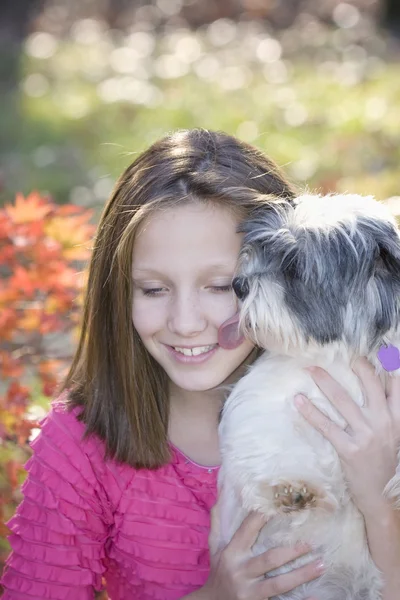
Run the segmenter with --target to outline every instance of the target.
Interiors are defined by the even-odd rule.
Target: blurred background
[[[0,70],[1,84],[0,141],[0,202],[10,201],[18,190],[25,193],[35,190],[50,194],[57,203],[71,202],[97,209],[103,205],[119,172],[146,146],[171,129],[196,126],[225,130],[266,150],[294,181],[319,189],[371,193],[384,200],[400,194],[398,180],[400,121],[400,6],[398,0],[356,0],[348,3],[335,0],[53,0],[2,0],[0,7]]]
[[[282,167],[293,182],[322,192],[347,191],[373,195],[389,204],[394,213],[400,216],[400,1],[394,0],[185,0],[0,0],[0,500],[0,570],[9,550],[6,524],[21,498],[20,486],[26,476],[23,466],[31,451],[28,444],[39,433],[39,419],[46,413],[59,376],[68,368],[78,336],[82,284],[76,283],[89,253],[90,241],[98,217],[118,175],[138,154],[159,137],[177,128],[203,127],[223,130],[261,148]],[[80,216],[70,204],[82,211]]]

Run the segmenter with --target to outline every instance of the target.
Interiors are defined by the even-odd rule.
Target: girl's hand
[[[364,391],[365,405],[360,409],[340,384],[321,368],[315,367],[308,369],[316,384],[342,415],[349,425],[344,431],[317,409],[308,399],[301,395],[295,398],[295,404],[304,417],[331,442],[338,454],[354,501],[365,517],[374,514],[385,504],[383,493],[385,487],[395,473],[398,460],[398,452],[400,441],[400,376],[389,377],[387,395],[374,368],[365,358],[356,360],[354,371],[359,378]]]
[[[256,557],[252,556],[251,549],[265,523],[264,517],[258,513],[251,513],[246,518],[233,537],[230,543],[216,556],[212,558],[212,565],[210,577],[206,584],[201,590],[201,597],[208,600],[265,600],[292,590],[296,587],[321,575],[324,570],[321,561],[314,561],[291,572],[265,579],[265,574],[289,562],[310,551],[310,547],[303,545],[292,548],[285,547],[272,549]],[[309,598],[303,600],[317,600]]]

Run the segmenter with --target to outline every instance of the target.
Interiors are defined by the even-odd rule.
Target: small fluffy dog
[[[308,542],[323,559],[327,570],[322,577],[276,598],[283,600],[303,600],[311,594],[321,600],[378,600],[381,596],[381,577],[369,554],[363,518],[351,499],[337,454],[332,445],[301,416],[293,405],[294,395],[302,392],[324,413],[343,428],[348,424],[324,396],[304,368],[314,365],[324,368],[346,389],[357,404],[363,406],[364,400],[359,381],[352,370],[352,364],[358,356],[367,356],[383,377],[400,375],[400,236],[394,219],[384,205],[371,198],[349,195],[305,195],[291,201],[276,199],[243,225],[244,239],[236,278],[233,282],[234,291],[241,301],[240,328],[256,345],[266,350],[234,388],[224,405],[220,425],[222,464],[219,483],[220,495],[217,503],[219,530],[210,541],[212,552],[225,546],[250,510],[256,510],[272,517],[262,530],[253,551],[256,555],[272,547]],[[400,508],[400,469],[384,492]],[[314,559],[312,553],[266,575],[282,573]]]

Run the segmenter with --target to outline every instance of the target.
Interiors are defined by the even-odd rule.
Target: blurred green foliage
[[[26,41],[21,61],[21,85],[15,120],[3,111],[0,121],[9,143],[1,148],[3,179],[2,200],[9,199],[17,190],[27,193],[33,189],[49,193],[58,201],[101,207],[120,172],[144,148],[168,131],[178,128],[201,127],[225,130],[262,148],[281,165],[294,181],[322,191],[350,191],[373,194],[382,199],[399,195],[398,168],[400,160],[400,66],[382,34],[365,25],[357,29],[354,17],[336,28],[313,21],[276,34],[255,23],[237,24],[224,18],[196,32],[183,27],[157,34],[152,30],[123,33],[109,30],[97,20],[79,21],[62,40],[44,32],[33,33]]]

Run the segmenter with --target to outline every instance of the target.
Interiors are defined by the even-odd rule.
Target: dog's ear
[[[258,241],[262,244],[263,240],[269,241],[271,235],[275,234],[286,221],[288,211],[293,208],[293,202],[287,198],[279,198],[271,196],[267,197],[264,197],[269,199],[263,205],[253,210],[250,217],[244,220],[237,228],[237,232],[247,234],[245,241],[253,242]]]
[[[374,245],[374,258],[369,286],[371,292],[370,301],[375,308],[374,320],[376,340],[388,331],[399,326],[400,274],[400,235],[396,226],[388,221],[370,220],[366,218],[361,220],[358,224],[365,240],[369,239]]]
[[[377,240],[379,251],[379,258],[393,279],[395,284],[400,285],[400,238],[397,231],[389,237],[388,236]]]
[[[392,284],[396,286],[400,286],[400,232],[392,222],[375,220],[365,218],[361,218],[359,221],[360,230],[370,235],[371,239],[375,242],[376,246],[375,275],[380,276],[389,275],[392,279]]]

